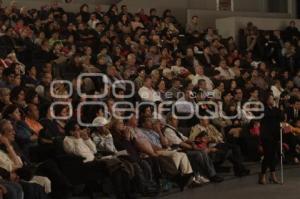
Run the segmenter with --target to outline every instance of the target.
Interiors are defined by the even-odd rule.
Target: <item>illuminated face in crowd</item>
[[[152,82],[151,78],[146,78],[144,83],[145,87],[150,88],[152,88]]]
[[[80,136],[81,130],[79,125],[77,123],[74,128],[75,129],[71,131],[71,135],[77,138],[81,137]]]
[[[198,21],[198,16],[193,16],[192,18],[192,22],[195,23],[199,22]]]
[[[11,142],[13,142],[15,139],[15,131],[13,126],[10,121],[8,121],[4,123],[2,129],[3,129],[2,136],[4,136]]]
[[[229,69],[228,68],[227,64],[225,60],[220,61],[220,64],[219,64],[221,68],[225,69]]]

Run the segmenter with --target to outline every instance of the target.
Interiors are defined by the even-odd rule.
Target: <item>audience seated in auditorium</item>
[[[170,9],[161,13],[155,8],[141,8],[135,13],[126,5],[112,5],[106,12],[98,5],[83,4],[76,12],[67,12],[56,3],[36,9],[18,8],[16,4],[0,7],[0,108],[2,120],[0,124],[1,140],[1,170],[0,193],[6,198],[44,198],[48,196],[58,198],[70,198],[78,182],[90,189],[89,183],[100,187],[111,177],[112,188],[117,198],[133,198],[138,194],[155,194],[170,181],[176,183],[182,190],[193,180],[199,182],[220,182],[224,179],[215,170],[228,160],[232,163],[234,174],[241,177],[250,174],[242,160],[258,160],[261,155],[260,136],[260,119],[254,117],[259,115],[253,104],[247,109],[247,102],[258,103],[269,94],[274,95],[276,104],[284,116],[284,121],[290,125],[284,137],[288,162],[299,164],[299,139],[297,134],[299,125],[300,47],[299,32],[293,20],[285,30],[260,30],[250,21],[241,32],[239,41],[235,41],[234,37],[224,38],[212,27],[202,27],[198,16],[192,16],[190,23],[184,29]],[[209,116],[218,114],[209,120],[198,116]],[[71,166],[62,160],[66,158],[72,162]],[[27,164],[38,170],[27,169]],[[87,73],[85,77],[78,78],[82,73]],[[20,167],[26,170],[15,172]]]

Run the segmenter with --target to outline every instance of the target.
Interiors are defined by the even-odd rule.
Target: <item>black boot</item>
[[[192,174],[188,174],[180,175],[176,176],[175,181],[176,183],[179,187],[181,191],[185,191],[183,190],[190,185],[193,181],[193,174],[191,173]]]

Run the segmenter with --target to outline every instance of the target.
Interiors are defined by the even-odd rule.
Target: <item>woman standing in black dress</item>
[[[279,184],[275,172],[276,165],[278,161],[279,148],[280,134],[280,123],[282,119],[282,115],[279,109],[273,105],[275,104],[273,95],[268,95],[266,99],[264,114],[264,116],[261,122],[261,140],[263,148],[264,153],[264,157],[262,163],[261,169],[261,173],[259,176],[259,184],[263,184],[263,185],[267,184],[266,175],[267,170],[269,169],[271,174],[269,179],[271,183]]]

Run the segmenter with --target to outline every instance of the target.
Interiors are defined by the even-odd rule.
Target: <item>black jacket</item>
[[[275,141],[279,141],[280,137],[280,131],[281,127],[280,126],[280,122],[283,121],[283,115],[279,109],[275,107],[270,108],[270,107],[265,106],[264,115],[264,116],[261,121],[261,138],[263,139],[267,139]]]
[[[292,123],[298,120],[299,118],[300,120],[300,111],[298,111],[295,109],[291,107],[286,110],[287,122]]]

